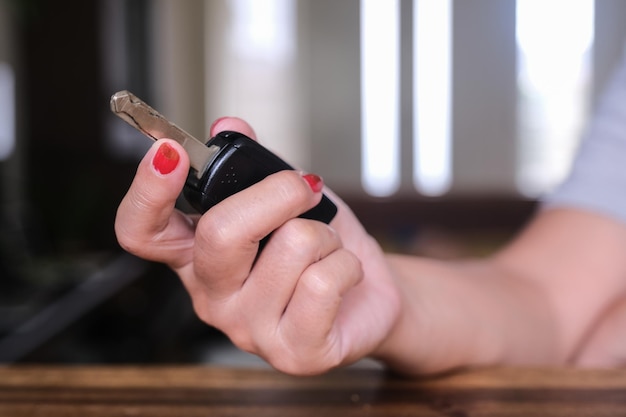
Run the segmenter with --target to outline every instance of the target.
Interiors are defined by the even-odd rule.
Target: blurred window
[[[387,1],[373,0],[361,0],[360,18],[361,52],[361,86],[362,182],[366,193],[380,197],[390,195],[397,191],[400,181],[399,153],[400,101],[399,93],[400,75],[400,0]]]
[[[500,188],[516,188],[512,192],[533,198],[547,191],[563,179],[567,172],[586,120],[592,84],[592,49],[594,41],[594,0],[517,0],[515,7],[515,26],[491,21],[492,30],[500,31],[503,39],[515,36],[517,51],[511,59],[517,59],[516,97],[496,94],[495,100],[517,100],[510,103],[502,103],[502,109],[516,109],[516,123],[512,130],[510,145],[498,145],[498,149],[509,147],[513,163],[500,163],[508,172],[501,172],[503,180],[514,178],[508,186],[504,184]],[[454,55],[467,53],[453,44],[453,32],[457,27],[472,25],[465,14],[453,15],[453,0],[412,0],[412,41],[412,120],[413,182],[420,194],[431,196],[443,195],[456,185],[456,190],[463,189],[465,183],[453,184],[452,173],[459,164],[463,165],[463,176],[480,157],[472,155],[489,141],[508,141],[507,137],[492,135],[489,127],[476,127],[476,140],[461,127],[456,133],[457,139],[467,141],[463,148],[456,149],[452,139],[454,102],[462,103],[455,108],[463,113],[473,102],[480,108],[485,97],[453,95],[458,91],[481,91],[461,84],[471,78],[456,77],[461,83],[452,89],[453,71],[465,71],[453,65]],[[362,175],[365,192],[377,196],[388,196],[397,192],[406,172],[399,164],[408,162],[399,157],[402,151],[400,95],[403,90],[399,52],[405,39],[400,39],[400,3],[395,1],[360,0],[361,24]],[[480,48],[505,47],[496,43],[487,47],[478,39],[473,39],[476,60],[484,59],[477,53],[496,54],[495,62],[508,57],[505,51],[479,52]],[[480,63],[499,79],[509,79],[497,73],[515,66]],[[461,119],[484,116],[480,111],[474,112],[461,115]],[[491,118],[482,122],[497,124],[499,115],[493,112]],[[473,148],[466,143],[473,140],[480,141]],[[486,35],[479,29],[473,32],[477,37]],[[469,126],[476,126],[481,121],[473,120]],[[500,88],[495,80],[492,89]]]
[[[0,160],[7,160],[12,154],[15,147],[15,126],[16,122],[15,99],[15,77],[12,67],[6,63],[0,62]]]
[[[433,196],[442,195],[449,189],[451,180],[451,72],[452,0],[414,0],[413,5],[414,14],[413,67],[414,74],[413,81],[413,134],[414,150],[413,161],[414,167],[413,171],[416,188],[423,194]]]
[[[591,53],[594,37],[594,0],[517,0],[518,83],[519,93],[518,109],[519,137],[517,174],[519,191],[531,197],[541,194],[561,181],[567,173],[581,133],[586,121],[592,82],[592,58]]]

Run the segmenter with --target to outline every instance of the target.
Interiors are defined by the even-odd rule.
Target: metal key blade
[[[202,142],[172,123],[151,107],[133,94],[128,91],[124,90],[116,93],[111,97],[110,103],[112,112],[140,131],[153,140],[168,138],[176,141],[184,148],[189,156],[190,161],[190,165],[196,172],[197,177],[201,178],[208,164],[218,152],[220,148],[216,146],[207,146]]]

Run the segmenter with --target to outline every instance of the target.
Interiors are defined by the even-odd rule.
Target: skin
[[[191,297],[196,314],[206,323],[223,331],[241,349],[259,355],[279,371],[299,375],[319,374],[368,356],[379,359],[395,370],[411,375],[436,373],[464,367],[495,365],[578,364],[584,366],[617,366],[626,358],[626,345],[618,332],[626,323],[626,255],[626,227],[604,216],[570,209],[553,209],[539,212],[517,238],[489,258],[453,262],[385,254],[338,196],[324,189],[340,210],[330,225],[296,217],[319,203],[321,192],[315,192],[297,171],[281,171],[221,202],[202,216],[185,215],[173,207],[188,173],[189,159],[178,143],[165,139],[156,142],[140,163],[134,181],[118,209],[115,228],[121,246],[139,257],[168,264],[179,276]],[[159,146],[166,141],[181,157],[175,168],[164,176],[151,164]],[[212,126],[211,135],[224,130],[238,131],[255,138],[253,128],[238,118],[222,118]],[[273,235],[256,260],[259,240],[273,231]]]

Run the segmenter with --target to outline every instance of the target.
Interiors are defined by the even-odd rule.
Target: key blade
[[[186,151],[190,160],[190,165],[196,172],[197,177],[201,178],[208,164],[218,152],[220,148],[214,145],[209,147],[168,120],[147,104],[133,94],[128,91],[124,90],[116,93],[111,97],[110,103],[112,112],[138,130],[155,141],[163,138],[167,138],[177,141]]]

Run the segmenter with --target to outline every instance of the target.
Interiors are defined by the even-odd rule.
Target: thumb
[[[189,168],[189,159],[183,148],[177,142],[167,139],[163,139],[154,143],[140,163],[133,182],[118,209],[115,224],[115,232],[121,246],[128,251],[143,258],[167,263],[176,266],[190,259],[190,255],[194,232],[193,222],[186,216],[175,209],[176,200],[184,185]]]

